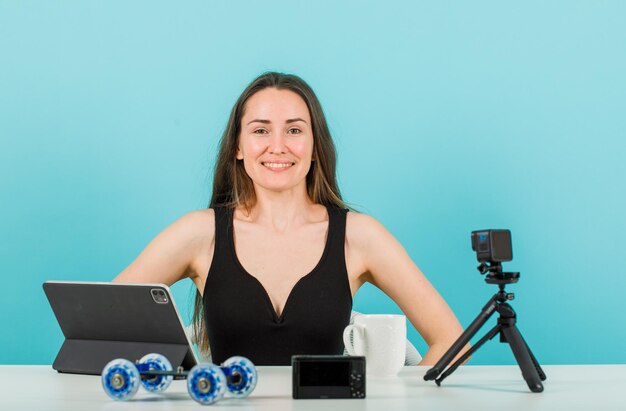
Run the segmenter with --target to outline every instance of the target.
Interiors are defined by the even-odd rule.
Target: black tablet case
[[[58,282],[44,282],[43,288],[64,335],[65,340],[53,364],[53,368],[59,372],[70,373],[99,375],[106,364],[115,358],[124,358],[134,362],[148,353],[159,353],[167,357],[175,369],[181,365],[186,371],[198,362],[185,334],[184,329],[168,288],[161,284],[86,283]],[[163,290],[168,298],[168,303],[156,303],[151,293],[154,289]]]

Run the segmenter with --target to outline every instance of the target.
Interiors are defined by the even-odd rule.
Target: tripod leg
[[[500,330],[501,326],[498,324],[493,328],[454,363],[434,381],[437,383],[438,387],[444,379],[455,371],[467,358],[481,347],[484,343],[493,338],[497,335]]]
[[[506,340],[509,344],[511,348],[525,380],[529,388],[533,392],[542,392],[543,388],[537,368],[536,368],[532,358],[531,353],[517,328],[514,324],[508,325],[503,323],[501,330]]]
[[[521,337],[530,355],[532,361],[539,376],[541,380],[541,381],[545,381],[547,377],[541,367],[533,353],[523,337],[522,337],[520,332],[520,337]]]
[[[424,380],[435,380],[439,374],[441,374],[452,360],[470,340],[491,316],[495,311],[497,303],[497,299],[495,295],[489,301],[481,311],[481,312],[441,358],[432,368],[427,371],[424,377]]]

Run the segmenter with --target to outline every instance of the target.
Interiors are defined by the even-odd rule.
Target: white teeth
[[[282,168],[286,168],[291,166],[292,165],[294,164],[290,163],[266,163],[268,162],[262,164],[265,166],[271,168],[275,168],[277,169]]]

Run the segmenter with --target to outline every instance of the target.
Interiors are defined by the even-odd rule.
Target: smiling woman
[[[234,162],[234,158],[244,160],[240,140],[248,137],[250,133],[275,137],[282,134],[297,135],[302,132],[311,140],[312,148],[310,171],[306,175],[306,186],[308,197],[318,203],[346,207],[340,196],[335,176],[336,166],[336,157],[334,144],[325,119],[321,105],[313,91],[303,80],[296,76],[277,73],[266,73],[256,79],[246,88],[233,107],[220,147],[214,176],[213,195],[210,205],[221,204],[227,206],[239,206],[252,207],[257,196],[245,166],[250,165],[245,160]],[[284,131],[288,124],[293,126]],[[285,97],[291,104],[286,104]]]
[[[319,101],[309,86],[297,76],[271,72],[259,76],[246,88],[233,107],[220,147],[214,175],[213,191],[209,209],[191,212],[174,223],[155,238],[134,262],[117,277],[116,281],[173,283],[183,278],[191,278],[197,287],[194,321],[196,337],[201,350],[211,352],[213,361],[218,363],[233,355],[243,355],[260,365],[288,365],[295,354],[341,354],[343,350],[343,331],[350,319],[353,296],[366,281],[378,286],[396,302],[430,346],[422,364],[433,364],[462,331],[453,313],[393,236],[372,217],[348,210],[340,195],[335,176],[336,162],[335,148]]]
[[[272,88],[266,88],[252,96],[247,102],[242,121],[246,126],[242,130],[236,156],[237,160],[243,160],[245,171],[255,185],[255,193],[259,190],[290,191],[299,192],[299,196],[306,193],[306,177],[312,164],[313,146],[313,137],[307,105],[299,95],[291,91]]]

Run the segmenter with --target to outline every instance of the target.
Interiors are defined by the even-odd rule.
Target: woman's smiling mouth
[[[285,170],[289,168],[295,164],[294,162],[261,162],[262,165],[267,168],[273,171],[281,171]]]

